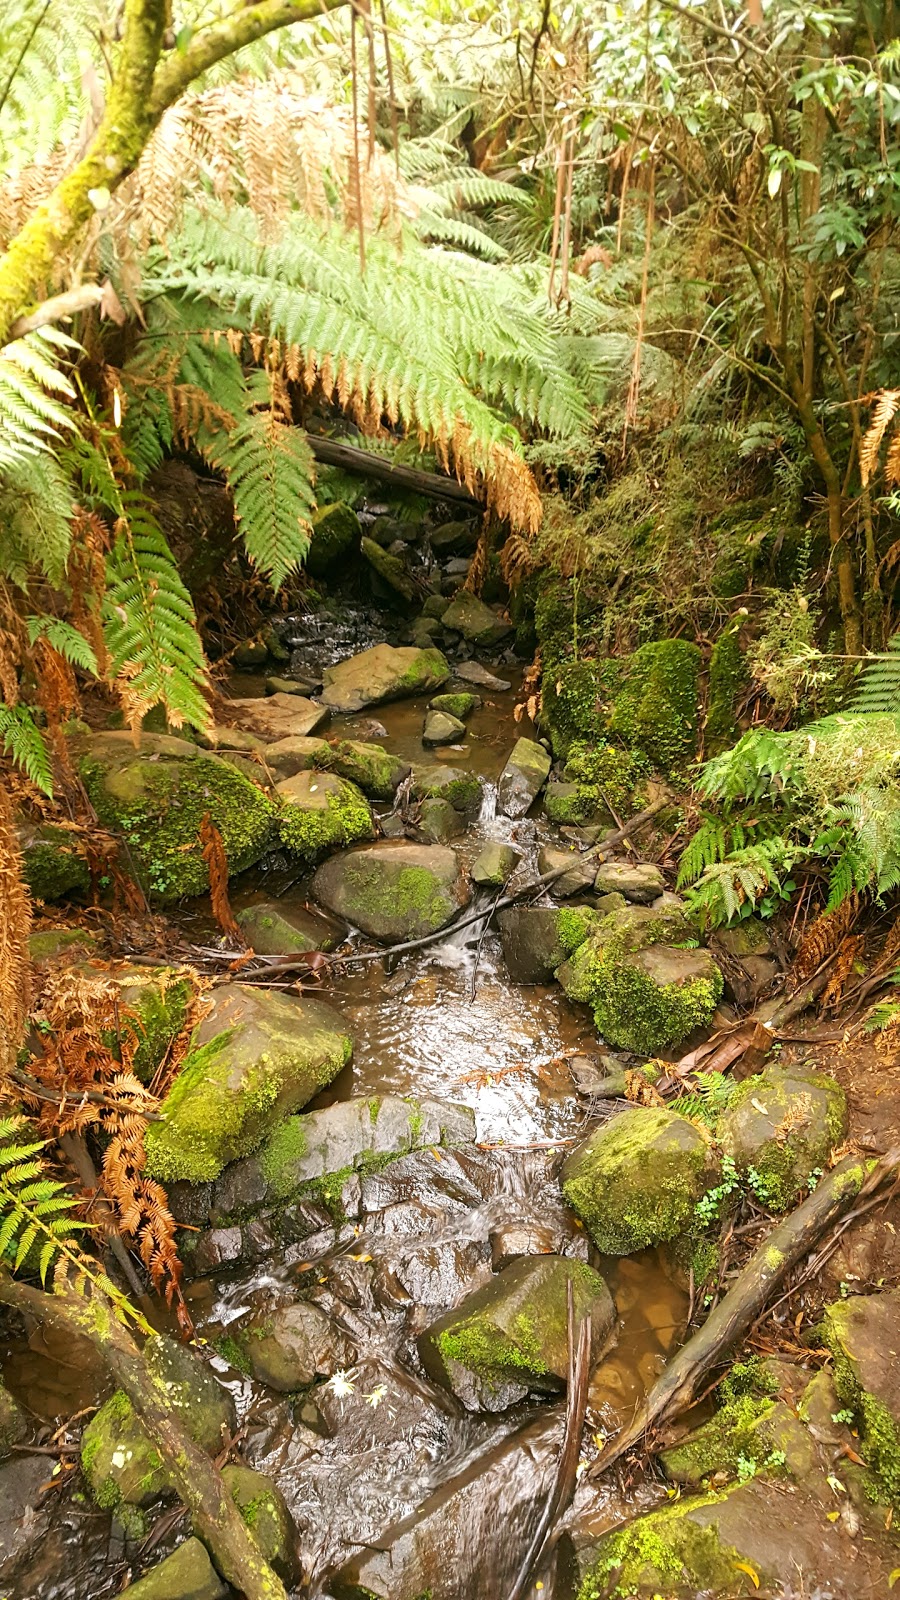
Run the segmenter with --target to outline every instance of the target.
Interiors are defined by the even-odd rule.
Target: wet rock
[[[660,910],[630,906],[602,917],[592,929],[590,940],[583,942],[556,974],[569,998],[592,1005],[597,1030],[610,1044],[649,1056],[659,1055],[711,1020],[722,991],[722,976],[709,951],[671,947],[664,940],[691,938],[691,928],[677,907]]]
[[[454,716],[442,711],[429,711],[425,718],[422,740],[425,745],[440,745],[457,743],[466,736],[465,723]]]
[[[25,880],[33,897],[47,903],[89,893],[91,878],[86,859],[71,831],[48,823],[36,823],[21,821],[17,826],[18,843],[22,856]]]
[[[404,554],[395,553],[391,550],[385,549],[375,540],[364,537],[361,541],[361,553],[377,575],[409,605],[415,601],[418,592],[416,584],[408,568]]]
[[[268,1564],[290,1589],[300,1578],[300,1566],[297,1553],[295,1529],[283,1495],[271,1478],[242,1464],[230,1464],[222,1468],[222,1477],[248,1529]]]
[[[265,665],[269,658],[269,648],[265,641],[257,637],[247,639],[237,645],[232,652],[231,659],[236,668],[250,670]]]
[[[476,596],[462,590],[451,602],[442,619],[444,627],[459,632],[468,643],[483,649],[489,649],[511,635],[513,627]]]
[[[787,1402],[770,1396],[747,1393],[730,1399],[715,1412],[712,1418],[660,1453],[660,1461],[668,1477],[682,1486],[697,1488],[707,1479],[719,1474],[728,1477],[736,1476],[745,1462],[762,1469],[774,1455],[786,1472],[800,1481],[811,1479],[820,1468],[819,1458],[812,1435]]]
[[[475,523],[456,520],[441,525],[431,530],[429,537],[431,547],[436,555],[469,555],[475,552],[478,541],[478,529]]]
[[[325,756],[317,760],[316,764],[328,768],[339,776],[353,782],[370,798],[379,801],[390,801],[411,770],[410,764],[376,744],[354,740],[340,740],[329,745]]]
[[[155,901],[164,902],[208,892],[209,876],[199,836],[201,823],[207,812],[220,832],[232,875],[257,862],[271,843],[275,811],[267,796],[228,762],[185,741],[162,735],[141,734],[136,747],[130,732],[93,735],[87,743],[78,742],[80,774],[102,824],[128,837],[130,858],[143,885]]]
[[[497,676],[474,660],[458,662],[453,668],[453,676],[457,679],[497,692],[502,692],[511,689],[511,683]]]
[[[481,804],[483,791],[481,781],[477,775],[451,765],[427,764],[413,767],[414,793],[418,799],[439,798],[446,800],[460,812],[469,813],[477,811]]]
[[[229,707],[244,725],[270,743],[287,738],[309,737],[327,724],[331,718],[329,708],[298,694],[277,693],[266,698],[251,698],[235,699],[229,702]]]
[[[502,888],[512,875],[521,859],[521,852],[509,844],[489,843],[482,848],[471,869],[471,875],[473,882],[482,887]]]
[[[558,1247],[557,1233],[552,1227],[536,1223],[517,1223],[507,1225],[492,1232],[489,1236],[491,1251],[491,1263],[494,1271],[499,1272],[518,1258],[554,1254]]]
[[[603,863],[596,873],[595,886],[599,893],[620,892],[627,901],[647,906],[657,899],[664,889],[664,878],[661,870],[656,864],[609,861]]]
[[[428,710],[446,713],[461,721],[465,721],[472,713],[482,705],[481,697],[471,693],[463,692],[439,694],[429,702]]]
[[[837,1081],[827,1075],[790,1068],[770,1067],[740,1083],[717,1123],[716,1134],[725,1154],[731,1157],[742,1175],[754,1169],[757,1197],[774,1210],[790,1210],[808,1190],[812,1173],[826,1170],[832,1149],[841,1142],[847,1127],[846,1096]]]
[[[325,670],[322,699],[325,705],[338,712],[351,713],[387,701],[429,692],[441,686],[450,677],[450,668],[442,654],[436,649],[396,648],[386,644],[380,644]]]
[[[422,802],[418,812],[417,830],[426,841],[435,844],[445,844],[465,831],[465,824],[463,818],[448,801],[434,797]]]
[[[349,1452],[387,1450],[397,1439],[405,1436],[420,1441],[420,1448],[433,1450],[436,1442],[446,1445],[449,1419],[458,1413],[454,1403],[413,1374],[393,1363],[381,1363],[376,1356],[362,1359],[348,1383],[317,1385],[309,1397],[314,1425],[319,1433],[338,1440],[343,1450]]]
[[[335,1600],[459,1600],[464,1595],[501,1596],[510,1589],[537,1526],[556,1474],[562,1426],[555,1417],[546,1417],[509,1436],[432,1493],[413,1515],[387,1531],[374,1545],[352,1559],[329,1581]]]
[[[434,619],[426,618],[419,618],[413,624],[409,635],[411,644],[424,650],[438,645],[449,636],[445,634],[440,623]]]
[[[8,1454],[12,1446],[23,1442],[28,1433],[28,1426],[25,1417],[17,1403],[6,1387],[0,1381],[0,1458]]]
[[[12,1600],[15,1594],[23,1599],[34,1594],[33,1579],[38,1550],[47,1533],[49,1520],[48,1497],[40,1492],[49,1477],[48,1456],[17,1453],[12,1457],[0,1463],[0,1581],[3,1585],[3,1594]],[[15,1579],[21,1575],[24,1581],[24,1587],[12,1589]]]
[[[298,1301],[229,1328],[224,1353],[232,1363],[249,1372],[259,1381],[278,1391],[287,1393],[308,1387],[318,1377],[328,1378],[338,1369],[352,1366],[355,1356],[354,1346],[321,1308],[304,1301]]]
[[[305,559],[306,570],[315,578],[323,577],[336,565],[345,561],[351,552],[359,547],[361,532],[359,520],[350,506],[341,502],[335,502],[321,507],[313,514],[310,546]]]
[[[236,1265],[245,1258],[241,1227],[233,1226],[210,1230],[192,1239],[185,1264],[191,1277],[204,1277],[220,1268]]]
[[[216,990],[212,1012],[196,1027],[184,1065],[161,1105],[163,1121],[150,1125],[145,1138],[148,1173],[165,1182],[180,1179],[201,1182],[216,1178],[227,1164],[252,1152],[285,1115],[302,1107],[348,1063],[353,1047],[340,1015],[327,1004],[233,983]]]
[[[542,875],[566,868],[565,874],[548,886],[548,892],[555,898],[568,898],[576,894],[580,894],[593,887],[596,871],[596,862],[594,858],[583,860],[578,851],[545,845],[538,853],[538,871]]]
[[[547,779],[551,766],[551,756],[544,747],[529,739],[519,737],[498,780],[497,806],[502,814],[513,818],[524,816],[536,798]]]
[[[424,1329],[435,1316],[457,1305],[463,1297],[491,1279],[490,1254],[487,1243],[482,1239],[443,1238],[434,1244],[418,1239],[409,1247],[392,1249],[387,1259],[379,1259],[375,1287],[378,1298],[389,1305],[409,1307],[412,1313],[407,1325],[411,1334]],[[435,1221],[440,1226],[444,1219],[435,1217],[429,1224],[428,1209],[422,1208],[422,1223],[428,1232],[434,1232]]]
[[[459,583],[466,578],[471,568],[471,560],[466,557],[454,557],[446,561],[443,566],[445,592],[455,597],[459,594]]]
[[[313,883],[313,894],[326,908],[372,937],[391,943],[423,936],[441,929],[471,897],[471,890],[453,852],[443,847],[390,842],[363,848],[333,857],[317,870]]]
[[[325,739],[313,736],[293,737],[289,736],[264,745],[264,757],[266,764],[277,779],[289,778],[327,762],[330,747]]]
[[[286,694],[300,695],[307,698],[319,688],[320,684],[311,681],[277,676],[268,676],[265,681],[265,695]]]
[[[407,835],[407,828],[402,816],[399,812],[392,812],[379,818],[379,828],[383,838],[393,840],[404,839]]]
[[[557,970],[588,936],[595,922],[595,914],[586,907],[565,908],[530,906],[513,906],[498,915],[504,960],[513,983],[550,983]]]
[[[310,864],[328,850],[342,847],[376,836],[370,805],[356,785],[332,773],[314,770],[301,772],[279,783],[276,791],[282,806],[278,825],[281,842],[302,860]]]
[[[102,1509],[114,1509],[121,1504],[146,1506],[171,1487],[167,1468],[123,1391],[117,1390],[85,1427],[81,1443],[81,1467],[94,1499]],[[143,1345],[143,1358],[154,1378],[164,1384],[182,1424],[196,1443],[212,1455],[218,1451],[223,1441],[223,1428],[231,1435],[235,1427],[235,1410],[231,1396],[218,1384],[207,1366],[184,1346],[156,1333]]]
[[[858,1420],[868,1463],[878,1476],[890,1500],[895,1503],[900,1495],[900,1310],[900,1290],[895,1289],[879,1295],[850,1297],[827,1307],[824,1319],[824,1337],[834,1357],[834,1383],[843,1406],[852,1410]]]
[[[774,979],[780,970],[772,949],[769,933],[765,925],[758,917],[748,917],[734,928],[717,930],[710,937],[710,946],[717,957],[722,959],[726,989],[740,1006],[751,1006]]]
[[[263,902],[245,908],[236,914],[236,920],[249,946],[258,954],[275,955],[287,955],[316,950],[330,951],[340,943],[345,935],[343,927],[318,913],[298,907],[283,907],[279,902]]]
[[[678,1114],[659,1108],[636,1108],[624,1111],[598,1129],[565,1159],[560,1176],[564,1198],[584,1223],[600,1252],[620,1256],[674,1239],[690,1226],[697,1201],[715,1180],[718,1164],[708,1138],[696,1125]]]
[[[231,1591],[215,1570],[206,1549],[199,1539],[191,1537],[125,1591],[134,1600],[225,1600]]]
[[[614,1057],[595,1058],[583,1055],[576,1055],[567,1063],[577,1093],[586,1097],[597,1098],[611,1098],[624,1097],[627,1085],[626,1070],[618,1065]]]
[[[33,964],[39,967],[50,967],[64,960],[69,964],[92,957],[97,951],[98,943],[97,937],[84,928],[62,928],[44,929],[29,936],[29,957]]]
[[[503,1410],[532,1390],[549,1394],[564,1389],[568,1367],[567,1303],[568,1283],[572,1284],[576,1324],[590,1314],[592,1360],[596,1361],[608,1346],[617,1315],[606,1283],[591,1267],[556,1255],[518,1259],[431,1327],[418,1339],[418,1350],[425,1369],[435,1381],[451,1390],[469,1410]]]

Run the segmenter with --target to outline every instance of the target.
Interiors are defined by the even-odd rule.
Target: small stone
[[[631,903],[647,905],[659,897],[665,886],[661,869],[654,864],[607,861],[602,864],[596,873],[595,886],[599,893],[619,892]]]
[[[566,868],[565,873],[548,886],[548,892],[555,898],[568,898],[576,894],[583,893],[593,886],[596,873],[596,861],[592,858],[583,860],[577,851],[550,846],[543,846],[538,853],[538,869],[541,876]]]
[[[495,692],[503,692],[511,689],[511,683],[495,675],[474,660],[458,662],[454,667],[453,672],[454,677],[463,681],[472,683]]]
[[[524,816],[536,798],[548,777],[552,763],[550,753],[534,741],[519,737],[498,780],[497,801],[498,810],[504,815],[515,818]]]
[[[231,1591],[215,1570],[206,1549],[199,1539],[193,1537],[188,1539],[135,1583],[128,1586],[125,1592],[135,1600],[224,1600]]]
[[[455,555],[468,555],[474,553],[479,537],[477,524],[458,520],[443,524],[431,530],[429,538],[432,549],[436,555],[448,554]]]
[[[481,887],[500,888],[504,886],[512,875],[522,857],[520,851],[508,844],[496,843],[488,843],[482,848],[471,869],[471,880]]]
[[[416,831],[430,843],[445,844],[465,831],[465,824],[463,818],[448,801],[436,797],[427,799],[421,803],[416,823]]]
[[[557,1247],[557,1236],[554,1229],[537,1223],[508,1224],[488,1235],[491,1251],[491,1264],[494,1272],[498,1272],[519,1258],[553,1254]]]
[[[428,710],[443,712],[464,722],[472,713],[482,705],[481,697],[471,693],[463,692],[441,694],[429,702]]]
[[[425,719],[422,742],[427,745],[435,745],[454,744],[465,738],[466,732],[465,724],[456,717],[442,711],[429,711]]]
[[[264,665],[269,660],[269,652],[268,645],[260,638],[246,640],[236,646],[232,652],[231,659],[234,666],[245,670]]]
[[[386,644],[380,644],[326,669],[323,676],[322,700],[325,706],[343,714],[349,714],[383,702],[431,692],[445,683],[450,675],[450,667],[443,655],[434,648],[421,649],[413,647],[396,648]]]
[[[335,1370],[352,1366],[355,1358],[354,1347],[343,1333],[319,1307],[304,1301],[298,1301],[229,1329],[229,1337],[238,1347],[243,1361],[257,1380],[280,1392],[289,1393],[309,1386],[318,1377],[330,1377]]]
[[[402,816],[396,812],[392,812],[380,817],[378,825],[383,838],[396,840],[406,837],[407,829]]]
[[[265,681],[265,691],[267,696],[272,696],[276,694],[289,694],[307,697],[314,693],[321,685],[312,681],[276,676],[268,676]]]
[[[441,620],[449,604],[448,598],[439,594],[432,594],[427,597],[423,606],[421,616],[425,618],[432,618]]]
[[[459,632],[469,643],[482,648],[491,648],[513,633],[512,624],[501,619],[498,614],[476,596],[466,591],[461,591],[451,602],[442,619],[444,627]]]

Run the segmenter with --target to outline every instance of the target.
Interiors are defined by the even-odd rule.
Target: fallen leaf
[[[893,1588],[898,1579],[900,1579],[900,1568],[896,1568],[889,1574],[888,1583],[889,1588]]]
[[[758,1575],[755,1570],[749,1563],[737,1562],[735,1565],[736,1569],[745,1572],[750,1578],[755,1588],[758,1589],[760,1581]]]
[[[826,1513],[826,1517],[829,1522],[836,1522],[840,1516],[840,1511],[834,1511]]]

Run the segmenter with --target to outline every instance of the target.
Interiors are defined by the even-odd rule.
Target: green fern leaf
[[[49,754],[43,735],[34,722],[33,714],[27,707],[20,705],[12,706],[0,704],[0,740],[5,751],[35,786],[48,796],[53,795],[53,782]]]

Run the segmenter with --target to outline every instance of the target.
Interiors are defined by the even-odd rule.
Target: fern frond
[[[0,704],[0,740],[5,751],[36,787],[49,796],[53,795],[53,781],[49,753],[43,735],[36,725],[32,712],[24,705],[11,706]]]
[[[18,468],[36,456],[47,456],[60,441],[75,428],[74,417],[58,397],[71,400],[76,396],[73,386],[57,362],[60,351],[76,352],[79,348],[74,341],[54,330],[45,330],[30,333],[0,348],[0,472]]]
[[[885,654],[864,663],[861,674],[847,709],[853,713],[896,713],[900,704],[900,632],[889,640]]]
[[[860,475],[863,485],[867,485],[876,469],[882,441],[887,430],[900,406],[900,389],[884,389],[878,394],[872,420],[860,444],[859,455]]]
[[[66,622],[47,615],[28,617],[27,625],[29,643],[33,644],[42,637],[69,663],[92,675],[97,675],[97,662],[94,650],[78,629]]]

